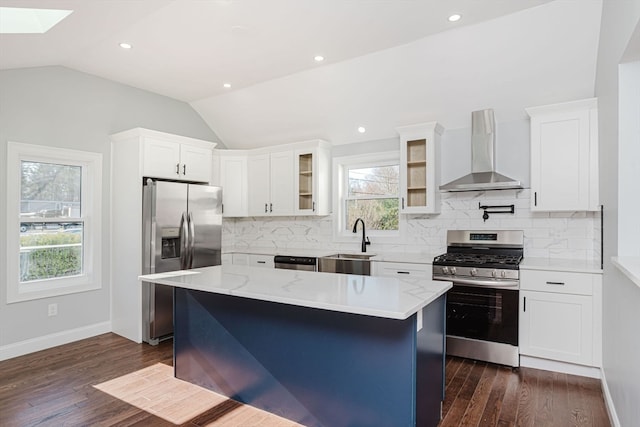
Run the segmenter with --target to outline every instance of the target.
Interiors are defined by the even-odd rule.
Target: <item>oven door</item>
[[[454,281],[454,286],[447,294],[447,319],[446,328],[448,336],[455,336],[484,341],[503,343],[518,346],[519,290],[456,285]]]

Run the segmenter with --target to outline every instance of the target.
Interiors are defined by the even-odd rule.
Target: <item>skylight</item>
[[[73,12],[72,10],[40,9],[5,7],[0,7],[0,34],[40,34],[45,33]]]

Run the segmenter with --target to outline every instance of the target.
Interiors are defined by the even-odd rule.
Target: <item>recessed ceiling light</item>
[[[359,127],[357,128],[359,129],[357,129],[359,133],[365,133],[366,131],[365,127],[361,126]]]
[[[73,10],[43,9],[7,7],[0,7],[0,33],[5,34],[40,34],[45,33],[73,12]]]
[[[119,44],[120,47],[124,49],[131,49],[132,47],[132,45],[128,43],[124,42],[123,42]]]
[[[229,83],[224,83],[223,86],[225,88],[231,88],[231,84]]]
[[[454,14],[450,16],[449,15],[448,20],[451,22],[455,22],[461,19],[461,15],[459,14]]]
[[[314,58],[314,59],[316,62],[320,62],[324,61],[325,58],[321,55],[316,55]]]

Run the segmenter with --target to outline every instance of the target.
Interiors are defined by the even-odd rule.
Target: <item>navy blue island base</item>
[[[311,308],[174,287],[175,291],[174,365],[176,377],[307,426],[348,427],[369,427],[436,426],[440,419],[444,388],[444,346],[445,294],[405,320],[399,320]]]

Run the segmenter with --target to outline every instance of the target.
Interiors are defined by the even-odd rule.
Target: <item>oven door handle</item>
[[[438,280],[449,281],[454,284],[462,284],[469,285],[486,287],[505,288],[519,288],[519,280],[493,280],[471,279],[467,279],[456,277],[447,276],[439,275],[433,275],[433,280]]]

